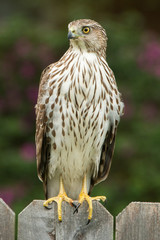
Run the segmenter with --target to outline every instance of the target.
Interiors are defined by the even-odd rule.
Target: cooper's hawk
[[[110,168],[114,149],[116,132],[118,123],[123,112],[123,104],[121,100],[121,96],[118,90],[114,76],[106,61],[106,47],[107,38],[105,30],[97,22],[87,19],[81,19],[71,22],[68,26],[69,31],[67,36],[70,40],[70,47],[59,61],[47,67],[43,72],[41,76],[38,99],[36,107],[36,152],[38,172],[38,176],[43,182],[47,200],[44,204],[45,207],[53,201],[56,201],[58,205],[58,217],[60,221],[62,220],[61,205],[62,201],[66,201],[73,205],[75,199],[79,199],[80,205],[85,199],[89,205],[89,212],[88,219],[92,219],[92,200],[106,200],[103,196],[92,198],[88,195],[94,185],[106,179]]]

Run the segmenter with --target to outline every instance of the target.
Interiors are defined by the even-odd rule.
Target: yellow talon
[[[100,201],[100,200],[104,201],[107,199],[105,198],[107,197],[103,196],[90,197],[87,192],[87,186],[86,179],[86,175],[84,175],[84,179],[83,180],[81,193],[79,195],[79,202],[80,204],[84,203],[82,202],[86,200],[88,202],[89,208],[88,220],[90,221],[92,218],[92,214],[93,210],[92,201],[96,200]]]
[[[66,192],[65,192],[63,184],[62,177],[60,177],[60,188],[58,196],[52,197],[47,200],[43,203],[43,206],[46,207],[54,201],[57,203],[58,207],[58,217],[59,221],[62,221],[62,201],[66,201],[67,202],[71,204],[69,205],[73,205],[73,200],[67,196]]]

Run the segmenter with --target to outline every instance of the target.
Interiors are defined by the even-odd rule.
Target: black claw
[[[52,207],[52,204],[50,204],[47,206],[44,207],[49,210],[52,209],[53,205]]]
[[[72,201],[72,206],[76,208],[77,208],[77,205],[73,202]]]
[[[75,209],[73,213],[73,215],[76,211],[78,214],[77,203],[76,205],[73,201],[72,204],[72,206],[76,208]]]
[[[77,204],[73,213],[73,214],[78,213],[78,208],[79,208],[81,204],[79,202],[78,205]]]
[[[76,208],[73,213],[73,214],[78,213],[78,209]]]
[[[88,221],[86,225],[88,225],[91,221],[91,219],[88,219]]]

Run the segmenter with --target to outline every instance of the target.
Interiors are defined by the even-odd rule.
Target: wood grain
[[[131,202],[116,218],[116,240],[160,240],[160,203],[136,202]]]
[[[57,211],[57,207],[56,203],[52,203],[52,209],[49,210],[43,207],[43,200],[34,200],[31,204],[26,207],[19,215],[18,220],[18,240],[29,240],[27,239],[36,240],[102,240],[106,239],[109,240],[113,240],[113,217],[99,202],[95,201],[93,203],[93,217],[90,223],[87,226],[88,208],[87,203],[83,203],[83,205],[79,207],[78,213],[73,214],[74,208],[67,203],[63,201],[62,210],[62,222],[58,222]]]
[[[15,238],[15,214],[1,198],[0,200],[0,240],[14,240]]]

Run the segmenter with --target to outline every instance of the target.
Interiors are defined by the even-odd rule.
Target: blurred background
[[[81,18],[90,18],[96,20],[106,29],[108,37],[107,60],[114,73],[125,104],[125,114],[121,120],[118,131],[115,152],[111,169],[108,179],[94,188],[92,195],[106,195],[108,200],[106,206],[109,211],[115,216],[132,201],[160,201],[160,125],[159,121],[160,113],[160,22],[159,14],[160,0],[147,1],[103,0],[94,1],[90,0],[73,1],[69,0],[61,1],[48,0],[44,1],[40,0],[17,1],[6,0],[1,2],[0,15],[0,129],[0,196],[17,214],[21,211],[34,199],[44,199],[43,187],[37,176],[34,139],[35,131],[35,112],[34,107],[36,103],[40,74],[47,65],[58,60],[68,48],[67,31],[67,26],[70,21]]]

